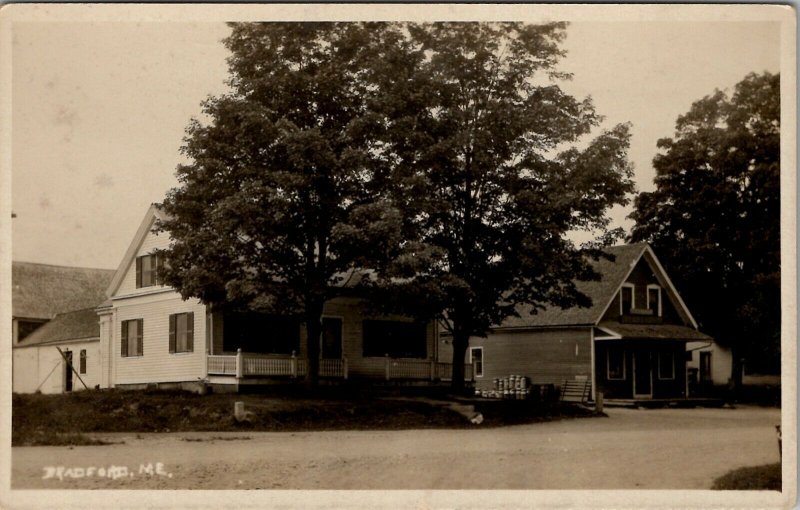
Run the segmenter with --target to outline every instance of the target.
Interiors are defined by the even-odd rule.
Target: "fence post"
[[[296,353],[293,349],[291,356],[290,366],[291,368],[291,376],[296,379],[298,370],[297,369],[297,360]]]
[[[430,380],[433,381],[435,380],[435,375],[436,361],[433,359],[431,359],[430,364]]]
[[[387,381],[390,380],[390,360],[389,355],[387,352],[385,355],[385,377]]]
[[[348,380],[348,361],[346,357],[343,357],[343,376],[344,380]]]
[[[236,357],[236,369],[235,371],[237,380],[243,378],[243,354],[241,348],[238,347]]]

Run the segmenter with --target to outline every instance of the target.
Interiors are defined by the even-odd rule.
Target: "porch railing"
[[[212,355],[208,355],[208,373],[211,375],[236,375],[236,356]]]
[[[289,377],[304,377],[308,369],[308,361],[304,358],[299,358],[295,355],[283,356],[248,353],[238,350],[235,355],[208,355],[208,375],[232,375],[238,378],[250,376]],[[320,369],[320,377],[336,377],[347,378],[347,360],[321,360]]]
[[[438,362],[433,360],[429,360],[394,358],[390,358],[387,354],[385,364],[385,374],[386,380],[397,379],[419,379],[440,380],[452,380],[453,365],[449,363]],[[474,370],[472,364],[464,364],[464,379],[468,381],[473,381]]]
[[[234,355],[208,355],[208,374],[234,376],[238,378],[255,376],[304,378],[308,371],[308,360],[295,356],[280,356],[249,353],[244,353],[240,350]],[[384,376],[386,380],[452,380],[452,364],[429,360],[402,358],[390,358],[387,354],[384,364]],[[339,359],[319,359],[319,377],[349,379],[349,369],[347,357]],[[465,381],[474,381],[474,367],[470,364],[464,364]]]

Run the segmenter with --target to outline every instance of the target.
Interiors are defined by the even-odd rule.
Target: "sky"
[[[143,22],[14,23],[12,32],[11,129],[12,232],[12,260],[86,267],[116,268],[150,204],[161,201],[168,190],[176,185],[175,168],[183,159],[179,151],[188,121],[200,115],[202,99],[225,91],[227,51],[220,42],[230,31],[223,23]],[[559,68],[575,76],[561,86],[576,97],[591,95],[607,129],[620,122],[632,122],[632,138],[629,156],[635,167],[635,180],[640,191],[653,190],[653,165],[657,139],[672,136],[677,117],[688,111],[692,103],[718,89],[730,89],[750,72],[780,71],[780,36],[777,22],[717,22],[672,21],[668,22],[576,22],[569,25],[563,48],[568,51]],[[615,225],[629,227],[629,207],[612,210]]]

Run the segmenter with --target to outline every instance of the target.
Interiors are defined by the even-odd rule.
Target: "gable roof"
[[[13,261],[12,266],[12,316],[23,318],[43,318],[50,319],[63,312],[94,307],[106,299],[105,291],[114,272],[106,269],[82,268]]]
[[[100,331],[99,318],[93,307],[80,310],[58,314],[50,321],[41,326],[21,341],[16,347],[21,347],[62,342],[72,340],[84,340],[99,339]]]
[[[156,204],[151,204],[148,210],[138,228],[134,237],[124,255],[109,284],[106,292],[109,297],[114,296],[124,278],[127,271],[134,259],[139,249],[147,235],[151,232],[153,224],[156,218],[163,219],[166,217]]]
[[[645,258],[668,295],[675,303],[678,313],[686,323],[697,329],[697,325],[647,242],[608,247],[603,251],[613,256],[614,260],[603,258],[590,261],[591,266],[601,276],[599,281],[575,281],[576,289],[591,299],[592,305],[586,308],[577,306],[563,309],[553,305],[534,314],[529,313],[530,306],[518,306],[519,317],[508,317],[498,328],[528,328],[596,325],[600,321],[616,295],[640,259]]]

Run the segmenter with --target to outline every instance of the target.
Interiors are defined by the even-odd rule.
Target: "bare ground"
[[[448,430],[291,432],[204,432],[128,434],[91,434],[96,438],[125,443],[103,446],[46,447],[13,447],[12,452],[12,488],[237,489],[710,489],[714,479],[735,468],[778,462],[779,456],[774,426],[780,423],[780,409],[751,407],[734,409],[607,410],[609,418],[560,421],[507,427]],[[111,466],[125,466],[133,475],[114,478],[86,475],[88,467],[107,469]],[[46,471],[47,466],[85,469],[60,474]],[[141,466],[153,468],[153,474],[140,473]],[[162,463],[161,474],[156,473],[157,463]]]

